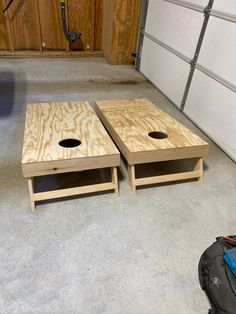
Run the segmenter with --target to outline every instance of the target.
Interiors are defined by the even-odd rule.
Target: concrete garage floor
[[[155,88],[130,66],[110,66],[101,58],[96,59],[0,59],[0,66],[0,255],[0,314],[27,313],[144,314],[207,313],[208,303],[204,294],[199,288],[197,268],[200,255],[212,242],[217,235],[236,234],[236,220],[236,169],[235,164],[181,113]],[[120,196],[116,197],[111,193],[78,197],[40,204],[35,213],[31,213],[26,180],[22,176],[20,161],[23,136],[25,110],[27,102],[43,102],[59,100],[87,100],[135,97],[148,98],[210,143],[210,151],[205,160],[205,176],[204,185],[196,182],[179,183],[139,189],[136,197],[130,192],[126,177],[121,176],[120,189]]]

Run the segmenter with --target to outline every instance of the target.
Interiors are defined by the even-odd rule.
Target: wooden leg
[[[115,185],[115,193],[118,197],[119,193],[119,185],[118,180],[117,167],[112,167],[111,170],[112,177],[112,181]]]
[[[199,178],[198,179],[199,182],[202,183],[203,183],[203,159],[202,157],[197,159],[196,158],[194,169],[196,171],[200,171],[201,174]]]
[[[34,199],[33,184],[33,178],[28,178],[28,182],[29,194],[30,198],[31,206],[32,211],[35,211],[36,208]]]
[[[128,170],[129,182],[131,190],[131,191],[135,193],[136,192],[135,177],[135,165],[129,165],[128,163]]]

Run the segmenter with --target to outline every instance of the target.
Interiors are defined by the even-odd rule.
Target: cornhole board
[[[206,154],[208,150],[208,143],[203,140],[160,109],[155,105],[146,99],[131,99],[129,100],[102,100],[96,101],[95,109],[98,115],[125,158],[127,160],[129,180],[131,189],[135,192],[137,186],[173,181],[196,178],[201,182],[203,175],[203,158]],[[194,169],[191,171],[148,177],[136,178],[135,173],[135,165],[144,163],[148,163],[164,161],[178,160],[181,159],[194,159]]]
[[[35,210],[35,202],[37,201],[88,193],[109,190],[114,190],[117,195],[118,191],[117,167],[120,162],[120,154],[94,111],[88,102],[73,101],[75,102],[41,103],[27,105],[22,157],[22,166],[23,176],[27,177],[32,210]],[[111,182],[88,185],[71,188],[40,192],[34,192],[33,181],[34,177],[69,172],[75,172],[100,168],[111,168]]]

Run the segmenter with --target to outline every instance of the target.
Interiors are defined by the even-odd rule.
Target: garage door
[[[143,16],[142,20],[138,64],[139,69],[150,81],[207,134],[236,161],[236,43],[236,0],[199,0],[195,1],[169,0],[143,0]]]

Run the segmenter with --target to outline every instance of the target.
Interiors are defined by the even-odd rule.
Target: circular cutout
[[[149,137],[156,139],[165,139],[169,136],[167,134],[163,132],[153,131],[154,132],[150,132],[148,133]]]
[[[82,142],[76,139],[63,139],[65,140],[61,140],[59,143],[60,146],[66,148],[73,148],[79,146],[81,143]]]

